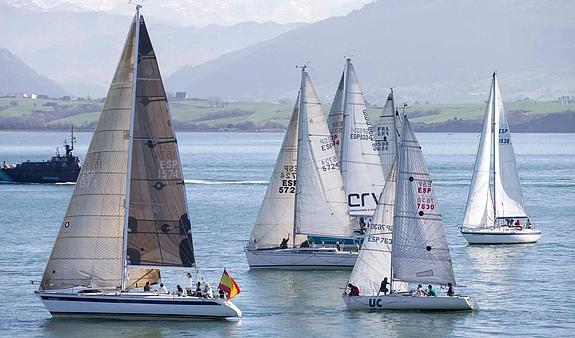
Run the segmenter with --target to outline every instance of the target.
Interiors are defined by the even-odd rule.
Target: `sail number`
[[[178,176],[178,169],[179,165],[177,160],[159,160],[158,178],[165,179],[177,178]]]
[[[380,140],[375,140],[373,144],[373,149],[376,151],[389,151],[389,143],[388,141]]]
[[[339,162],[338,162],[336,157],[334,156],[327,159],[322,159],[320,164],[322,171],[328,171],[332,170],[339,169]]]
[[[392,239],[390,238],[377,236],[373,236],[369,235],[367,240],[371,243],[382,244],[386,244],[391,245],[392,243]]]
[[[435,201],[433,197],[428,195],[433,191],[432,187],[432,183],[429,181],[418,181],[417,188],[417,195],[418,193],[417,202],[417,210],[434,210],[436,206],[435,205]]]
[[[287,165],[284,166],[280,176],[281,178],[281,185],[278,189],[278,193],[295,193],[296,179],[296,165]]]

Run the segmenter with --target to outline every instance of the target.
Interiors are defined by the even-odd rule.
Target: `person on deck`
[[[143,292],[149,292],[151,291],[150,287],[150,283],[148,282],[146,282],[146,283],[143,290],[145,291]]]
[[[165,284],[161,283],[159,288],[158,291],[160,294],[168,294],[168,290],[167,289],[164,285]]]
[[[453,297],[455,295],[453,287],[454,286],[450,283],[448,283],[448,287],[447,294],[449,297]]]
[[[348,295],[351,296],[359,296],[360,292],[359,288],[356,286],[350,283],[348,285],[349,291]]]
[[[427,296],[430,297],[434,297],[436,296],[436,292],[435,291],[432,287],[432,285],[428,285]]]
[[[337,251],[341,251],[341,247],[339,241],[336,241],[336,247]]]
[[[387,286],[390,285],[386,276],[381,283],[380,288],[377,295],[379,296],[380,292],[383,292],[386,296],[389,291],[389,290]]]
[[[517,226],[521,226],[520,220],[518,219],[516,220],[514,225]]]
[[[193,282],[191,273],[187,273],[186,277],[188,282],[188,287],[191,291],[193,288]]]
[[[419,296],[426,296],[427,294],[425,290],[424,291],[421,284],[418,284],[416,291],[416,295]]]
[[[200,297],[202,296],[202,293],[201,284],[199,280],[196,284],[195,295],[195,296]]]
[[[205,297],[209,298],[213,298],[213,291],[209,283],[206,283],[204,287],[204,293]]]
[[[290,236],[290,235],[289,233],[287,238],[283,238],[281,243],[280,246],[281,249],[286,249],[288,248],[288,244]]]
[[[184,291],[180,285],[177,285],[177,296],[182,296],[184,295]]]

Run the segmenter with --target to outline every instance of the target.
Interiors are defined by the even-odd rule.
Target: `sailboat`
[[[439,294],[438,296],[424,296],[409,290],[409,283],[452,285],[456,285],[449,249],[431,178],[427,169],[421,148],[412,130],[408,119],[404,115],[401,128],[401,139],[396,160],[392,166],[374,216],[374,221],[369,226],[360,255],[354,267],[348,283],[359,289],[359,295],[344,293],[343,298],[349,310],[472,310],[478,307],[474,298],[468,296]],[[380,294],[380,284],[385,278],[389,283],[389,294]]]
[[[355,218],[357,224],[356,228],[361,228],[367,219],[373,215],[377,205],[377,198],[381,192],[385,183],[385,179],[380,160],[379,154],[374,143],[374,129],[368,117],[366,105],[355,70],[350,58],[347,58],[345,68],[339,83],[328,118],[328,124],[338,152],[341,172],[351,216]]]
[[[321,247],[319,243],[308,246],[307,235],[315,235],[339,238],[351,237],[353,231],[333,142],[318,98],[305,67],[303,67],[299,94],[258,217],[245,251],[248,263],[251,268],[323,269],[352,268],[358,256],[357,251],[344,251],[334,247]]]
[[[461,233],[470,244],[509,244],[532,243],[538,241],[541,236],[541,231],[532,224],[526,209],[515,159],[510,130],[506,116],[496,74],[493,72],[490,94],[486,109],[485,117],[472,180],[468,196],[463,223],[460,227]],[[492,176],[492,189],[489,187]]]
[[[212,318],[239,317],[242,313],[231,301],[221,298],[202,298],[192,296],[136,291],[147,283],[154,285],[161,281],[160,268],[196,268],[191,228],[176,137],[173,129],[166,96],[156,58],[144,20],[138,4],[106,101],[42,279],[37,295],[52,316],[109,317],[127,319],[159,317],[163,319]]]

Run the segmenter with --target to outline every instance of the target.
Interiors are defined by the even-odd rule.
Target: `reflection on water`
[[[476,297],[481,309],[475,313],[361,312],[347,311],[341,296],[350,271],[297,271],[249,270],[242,251],[257,215],[266,187],[283,135],[267,133],[224,134],[220,133],[179,133],[179,142],[187,186],[196,254],[203,276],[215,286],[225,265],[239,284],[242,292],[234,301],[245,315],[240,320],[179,322],[157,320],[132,322],[108,320],[52,319],[32,292],[37,287],[28,281],[40,279],[74,185],[0,185],[1,205],[0,242],[4,246],[0,258],[0,303],[3,307],[0,325],[2,336],[103,337],[132,336],[156,337],[161,336],[239,336],[252,337],[287,336],[293,337],[356,336],[440,337],[451,336],[475,337],[482,335],[571,336],[575,329],[574,275],[575,237],[569,234],[575,218],[575,171],[575,136],[514,134],[514,141],[527,204],[531,218],[544,232],[538,244],[513,246],[468,246],[455,226],[461,221],[478,140],[476,134],[418,134],[437,189],[437,198],[444,218],[458,284],[467,285],[466,292]],[[16,161],[48,159],[68,133],[1,133],[0,160]],[[167,286],[172,289],[178,284],[186,284],[184,270],[163,272]],[[91,135],[80,132],[78,155],[83,159]]]

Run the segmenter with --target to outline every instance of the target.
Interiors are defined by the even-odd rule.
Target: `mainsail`
[[[334,148],[339,162],[340,160],[340,156],[342,140],[343,126],[344,104],[344,88],[345,70],[340,79],[328,116],[328,124],[330,133],[332,137],[334,144]]]
[[[389,175],[392,166],[395,161],[397,154],[398,143],[400,127],[401,124],[399,114],[396,110],[394,102],[393,89],[388,97],[383,109],[379,117],[378,123],[375,129],[374,142],[375,147],[378,152],[380,157],[381,167],[385,178]]]
[[[272,175],[254,227],[252,231],[249,247],[255,249],[261,249],[278,248],[283,239],[292,235],[294,228],[294,216],[296,181],[297,158],[299,94],[278,156]],[[289,241],[290,246],[293,246],[294,240],[293,235]],[[299,242],[296,238],[295,243]]]
[[[396,199],[394,212],[393,235],[392,266],[394,280],[417,283],[431,283],[444,284],[449,282],[455,285],[455,281],[450,254],[441,216],[430,177],[421,148],[412,130],[408,119],[404,117],[402,123],[401,141],[398,157],[398,171]]]
[[[385,183],[385,178],[382,170],[379,156],[374,144],[373,128],[369,119],[365,102],[355,71],[350,59],[347,59],[346,69],[344,109],[344,121],[340,159],[341,165],[341,170],[351,216],[372,216],[377,205],[377,198],[381,192]]]
[[[496,214],[498,218],[511,217],[528,217],[526,210],[514,153],[509,126],[505,112],[497,78],[494,73],[493,78],[492,90],[495,97],[494,109],[496,122],[499,130],[496,146],[495,167],[496,167],[495,182],[495,194]]]
[[[495,95],[492,87],[487,106],[478,150],[476,158],[473,176],[468,196],[464,219],[463,226],[470,228],[484,228],[494,224],[493,205],[490,190],[491,149],[493,148],[493,134],[495,131],[493,122],[494,114],[494,105]]]
[[[173,130],[166,96],[154,51],[143,18],[140,27],[136,98],[134,116],[130,192],[129,197],[128,239],[127,247],[128,263],[131,267],[138,266],[164,266],[189,267],[195,264],[190,223],[185,194],[183,176],[176,137]]]
[[[154,52],[143,20],[138,13],[133,21],[114,77],[70,202],[43,277],[41,289],[61,289],[80,286],[111,289],[126,288],[143,285],[146,281],[157,282],[160,277],[158,266],[192,266],[194,262],[192,241],[180,163],[175,137],[172,129],[166,98]]]
[[[333,147],[333,143],[321,105],[307,73],[304,67],[302,74],[300,93],[297,165],[295,225],[296,233],[342,237],[350,237],[352,233],[352,227],[349,217],[338,160]]]

